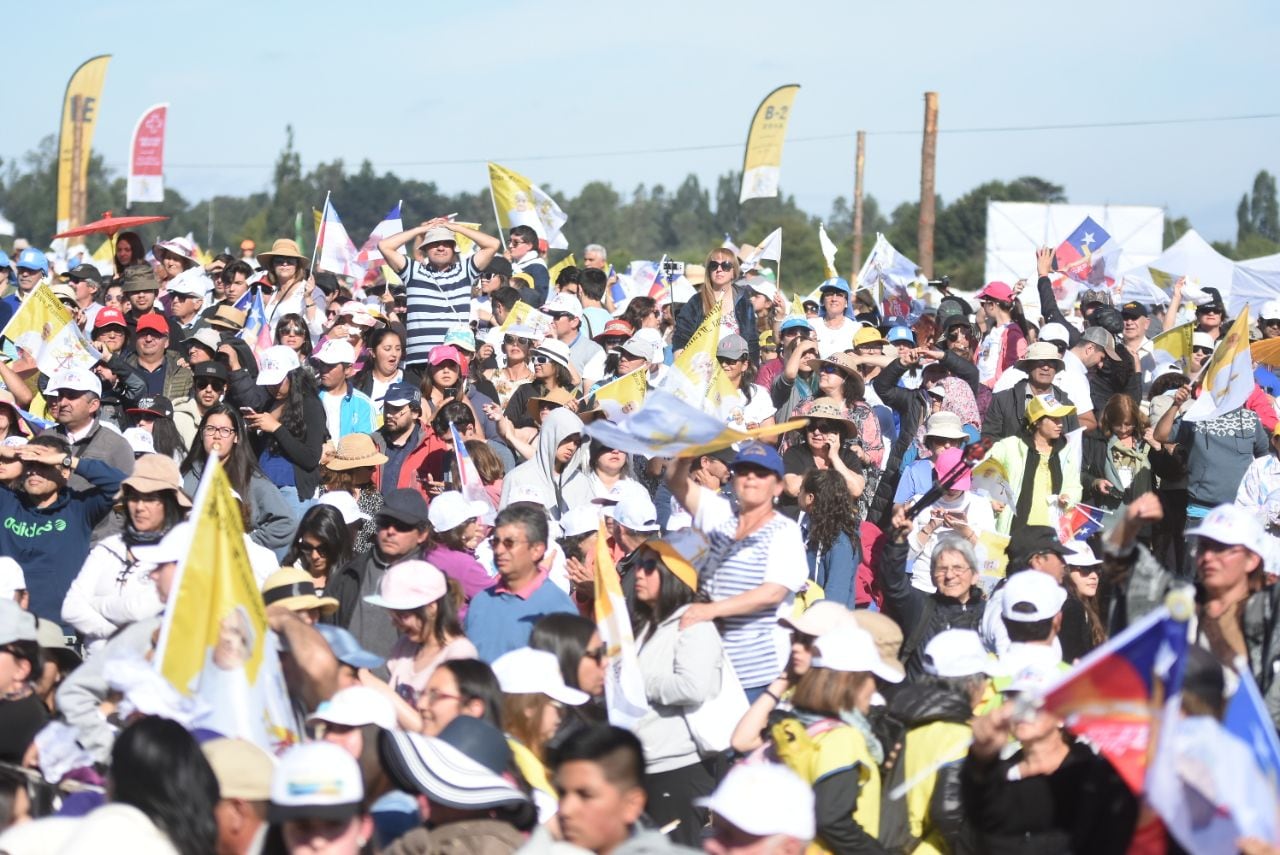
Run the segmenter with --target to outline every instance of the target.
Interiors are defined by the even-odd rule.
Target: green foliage
[[[1250,236],[1259,236],[1273,243],[1280,242],[1280,206],[1277,201],[1276,180],[1264,169],[1258,173],[1254,181],[1252,192],[1244,194],[1237,210],[1238,229],[1237,242],[1242,245]]]

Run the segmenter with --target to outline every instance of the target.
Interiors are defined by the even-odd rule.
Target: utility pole
[[[853,212],[853,239],[852,272],[849,282],[853,282],[862,264],[863,203],[863,180],[865,160],[865,130],[858,130],[856,138],[855,178]]]
[[[934,92],[925,92],[925,117],[922,147],[921,194],[918,233],[918,256],[921,269],[926,278],[932,279],[934,274],[934,232],[936,220],[935,199],[935,175],[937,135],[938,94]]]

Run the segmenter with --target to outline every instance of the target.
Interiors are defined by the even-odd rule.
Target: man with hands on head
[[[438,216],[418,226],[380,240],[377,248],[389,265],[405,284],[408,307],[406,319],[408,334],[405,364],[424,362],[431,348],[443,344],[448,328],[458,323],[466,323],[469,316],[472,284],[501,248],[499,239]],[[411,261],[401,250],[405,244],[421,237],[426,263]],[[459,260],[454,234],[460,234],[474,242],[476,251],[465,261]]]

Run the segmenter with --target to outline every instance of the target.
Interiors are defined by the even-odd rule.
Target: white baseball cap
[[[656,507],[647,492],[641,488],[626,490],[615,506],[611,510],[613,519],[620,525],[637,532],[655,532],[660,529]]]
[[[1259,320],[1266,318],[1275,319],[1280,318],[1280,300],[1273,300],[1275,299],[1264,302],[1257,315]]]
[[[897,683],[903,680],[904,674],[886,663],[881,658],[872,635],[854,624],[839,623],[826,633],[818,637],[813,644],[815,651],[811,664],[815,667],[822,667],[841,672],[869,672],[888,682]]]
[[[352,525],[370,519],[370,515],[362,511],[358,506],[357,500],[352,494],[344,490],[331,490],[323,494],[316,503],[332,506],[340,512],[345,524]]]
[[[260,354],[259,361],[260,368],[257,380],[257,385],[265,386],[279,384],[286,378],[289,373],[300,366],[300,361],[297,353],[290,347],[283,345],[278,345],[266,349]]]
[[[52,396],[64,390],[73,391],[91,392],[100,397],[102,393],[101,379],[91,371],[70,368],[53,375],[46,387],[45,396]]]
[[[929,675],[947,678],[984,674],[992,675],[997,669],[997,663],[987,652],[978,633],[967,629],[948,629],[937,634],[926,644],[922,656],[923,670]]]
[[[542,311],[548,315],[557,314],[568,314],[580,319],[583,314],[583,308],[579,299],[571,294],[560,292],[551,297],[542,307]]]
[[[1069,566],[1086,567],[1095,566],[1101,562],[1087,542],[1080,540],[1073,540],[1067,545],[1069,552],[1065,557],[1065,561]]]
[[[1216,350],[1216,342],[1207,332],[1193,332],[1192,341],[1192,346],[1195,347],[1207,348],[1211,350]]]
[[[150,431],[136,427],[125,429],[123,435],[124,439],[128,442],[134,454],[144,454],[155,453],[154,439]]]
[[[451,531],[469,520],[482,518],[492,510],[485,502],[468,500],[458,491],[446,491],[435,497],[428,506],[428,520],[436,533]]]
[[[361,727],[372,724],[386,730],[394,730],[397,726],[395,710],[390,700],[374,689],[361,685],[355,685],[341,690],[325,701],[308,717],[308,721],[317,721],[351,727]]]
[[[202,267],[197,266],[186,269],[176,276],[169,280],[166,286],[167,291],[171,293],[195,296],[203,298],[212,287],[212,281],[204,271]]]
[[[1067,598],[1067,593],[1061,584],[1048,574],[1035,570],[1024,570],[1008,578],[1003,590],[1002,618],[1017,622],[1035,622],[1049,619],[1060,613]]]
[[[565,537],[574,537],[589,533],[598,531],[600,518],[597,508],[591,505],[580,505],[571,509],[562,515],[559,523]]]
[[[364,794],[361,773],[354,757],[344,749],[329,742],[308,742],[289,747],[279,759],[272,781],[268,820],[274,824],[294,819],[314,818],[346,822],[359,813]]]
[[[1265,557],[1267,550],[1264,531],[1257,517],[1248,511],[1233,504],[1228,503],[1215,507],[1202,519],[1198,525],[1185,531],[1185,537],[1201,537],[1227,545],[1238,545],[1243,546],[1261,557]]]
[[[1039,331],[1038,340],[1068,344],[1070,340],[1067,328],[1062,324],[1054,322],[1044,325]]]
[[[658,348],[648,337],[641,336],[637,333],[633,335],[622,344],[619,349],[631,355],[643,358],[650,362],[656,361]]]
[[[22,609],[14,599],[0,599],[0,645],[7,644],[17,641],[38,641],[38,636],[36,618],[33,614]]]
[[[328,339],[319,350],[312,355],[312,360],[331,365],[344,364],[348,365],[355,362],[356,356],[353,346],[347,340]]]
[[[19,590],[26,590],[27,586],[23,569],[15,559],[5,556],[0,556],[0,599],[12,599],[14,594]]]
[[[534,355],[543,355],[556,363],[568,368],[571,360],[569,346],[555,338],[544,338],[534,349]]]
[[[815,798],[812,788],[787,767],[771,763],[738,764],[733,766],[710,797],[697,800],[697,805],[704,807],[746,833],[759,837],[780,835],[807,842],[813,839],[815,832]]]
[[[548,652],[525,647],[505,653],[492,663],[492,669],[503,692],[509,694],[530,694],[541,693],[556,701],[572,706],[579,706],[591,699],[586,693],[565,684],[556,655]]]

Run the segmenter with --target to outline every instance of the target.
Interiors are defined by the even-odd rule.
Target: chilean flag
[[[1110,286],[1114,284],[1114,264],[1120,248],[1114,243],[1110,234],[1090,217],[1086,217],[1082,223],[1054,250],[1055,270],[1071,279],[1089,284]]]
[[[403,230],[401,207],[402,202],[398,202],[378,224],[358,252],[356,258],[357,264],[366,270],[363,280],[363,286],[371,285],[378,277],[383,259],[377,248],[378,242]]]

